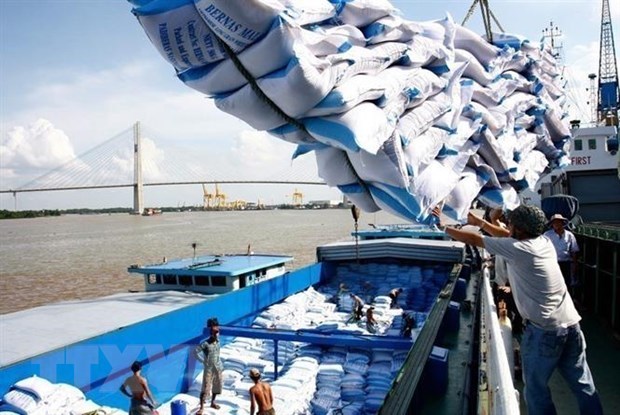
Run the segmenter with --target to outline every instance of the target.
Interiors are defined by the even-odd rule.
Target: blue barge
[[[448,362],[448,349],[437,348],[444,333],[464,318],[471,319],[471,315],[459,316],[457,303],[464,300],[470,305],[477,303],[475,291],[465,294],[470,272],[464,244],[442,240],[414,239],[409,236],[405,238],[379,238],[329,244],[317,248],[317,263],[288,273],[284,266],[292,257],[254,254],[197,257],[144,266],[130,266],[129,271],[145,278],[145,292],[119,294],[99,299],[55,304],[2,316],[3,345],[0,351],[0,390],[8,390],[17,381],[35,374],[56,383],[69,383],[81,389],[89,400],[113,407],[124,407],[126,403],[118,389],[134,360],[141,361],[154,393],[161,403],[189,390],[199,368],[190,351],[204,337],[204,320],[215,315],[222,325],[223,343],[230,342],[234,336],[274,341],[276,362],[278,341],[302,342],[320,347],[347,346],[354,348],[405,350],[408,354],[379,412],[389,414],[406,413],[425,400],[423,394],[435,389],[443,393],[447,378],[438,382],[425,368],[428,362]],[[334,330],[327,332],[315,329],[291,330],[285,328],[263,329],[251,326],[256,316],[273,305],[310,287],[332,293],[345,278],[351,289],[362,289],[362,282],[377,287],[387,284],[385,271],[391,269],[400,276],[422,269],[444,276],[428,287],[421,287],[419,281],[403,287],[412,294],[403,306],[423,313],[426,320],[414,341],[389,333],[383,336],[372,336]],[[472,345],[474,333],[471,327],[464,335]],[[424,231],[421,236],[437,235],[437,231]]]

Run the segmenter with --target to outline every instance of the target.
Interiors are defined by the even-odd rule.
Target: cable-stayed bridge
[[[260,173],[252,172],[251,177],[236,166],[231,164],[225,165],[199,158],[194,154],[169,148],[164,151],[150,138],[144,137],[142,125],[138,121],[133,126],[60,166],[20,186],[10,189],[0,189],[0,193],[12,193],[15,198],[18,193],[70,190],[102,189],[132,187],[134,199],[133,204],[136,214],[144,211],[143,188],[147,186],[167,186],[201,184],[277,184],[326,185],[317,175],[316,166],[310,166],[307,159],[275,173],[271,172],[262,177]]]

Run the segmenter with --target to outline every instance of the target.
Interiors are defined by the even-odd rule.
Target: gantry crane
[[[226,206],[226,194],[222,193],[219,188],[218,184],[216,182],[215,187],[214,204],[214,208],[215,207],[219,209],[225,208]]]
[[[303,193],[302,193],[296,189],[295,190],[292,195],[292,204],[295,206],[299,206],[303,205]]]
[[[204,183],[202,184],[203,190],[203,206],[206,210],[212,207],[212,204],[214,196],[213,194],[209,192],[205,184]]]
[[[597,113],[599,122],[603,122],[605,125],[618,127],[618,115],[619,107],[618,102],[620,94],[618,74],[613,33],[610,9],[608,0],[603,0],[602,5],[600,43],[599,63]]]

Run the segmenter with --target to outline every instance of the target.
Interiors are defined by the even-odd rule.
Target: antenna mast
[[[597,106],[598,108],[597,91],[596,82],[597,74],[591,73],[588,77],[590,80],[589,95],[589,99],[587,103],[590,107],[590,113],[591,118],[590,122],[595,126],[598,122],[598,118],[597,113],[598,115]]]

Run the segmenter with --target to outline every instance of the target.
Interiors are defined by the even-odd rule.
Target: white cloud
[[[0,158],[2,159],[3,169],[11,171],[15,177],[20,169],[50,169],[69,161],[76,157],[71,141],[63,131],[54,127],[50,121],[43,119],[39,119],[28,126],[14,126],[1,141],[0,148]]]

